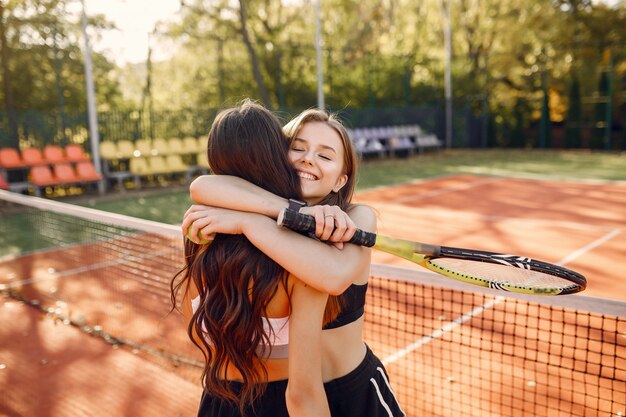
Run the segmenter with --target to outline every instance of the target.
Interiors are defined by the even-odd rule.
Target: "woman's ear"
[[[343,174],[345,175],[340,176],[337,181],[335,186],[333,188],[333,192],[337,192],[347,183],[348,179],[348,175],[347,174]]]

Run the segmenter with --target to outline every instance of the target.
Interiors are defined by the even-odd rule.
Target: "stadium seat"
[[[102,176],[96,171],[94,164],[90,161],[84,161],[76,163],[76,170],[78,178],[82,181],[97,181],[102,180]]]
[[[197,153],[197,167],[204,172],[208,172],[210,170],[210,166],[208,162],[207,153],[206,151],[202,151]]]
[[[188,182],[191,180],[191,175],[194,170],[195,169],[184,163],[181,155],[170,155],[166,157],[166,162],[170,171],[174,173],[183,173],[185,176],[185,181]]]
[[[77,176],[72,166],[68,163],[57,164],[53,165],[53,172],[56,179],[60,184],[67,184],[80,183],[81,179]]]
[[[157,174],[168,173],[172,172],[170,168],[167,164],[165,157],[158,155],[160,156],[153,156],[148,159],[148,165],[150,170],[153,174]]]
[[[169,155],[171,151],[171,149],[168,143],[169,142],[162,138],[157,138],[153,140],[152,145],[152,149],[151,151],[153,155]]]
[[[151,142],[147,139],[140,139],[135,142],[135,151],[134,156],[148,157],[156,155],[157,151],[153,148]]]
[[[126,159],[131,158],[135,156],[140,156],[135,154],[135,148],[132,142],[127,140],[122,140],[117,142],[117,158],[122,158]]]
[[[86,154],[84,150],[80,145],[74,144],[70,144],[65,147],[65,155],[67,161],[76,162],[82,161],[89,160],[89,158]],[[113,143],[111,142],[105,142],[108,143]]]
[[[178,155],[188,153],[188,152],[185,148],[183,142],[180,138],[171,138],[166,142],[168,142],[169,154]]]
[[[201,151],[203,149],[200,149],[200,145],[197,139],[192,137],[185,137],[182,142],[182,147],[184,151],[184,153],[191,154],[195,154]]]
[[[54,145],[46,145],[43,150],[43,158],[46,163],[53,164],[59,163],[65,161],[65,157],[62,148],[58,146]]]
[[[114,160],[118,158],[118,150],[115,142],[110,141],[100,142],[99,147],[100,157],[105,160]]]
[[[206,152],[208,145],[208,135],[203,135],[197,139],[198,152]]]
[[[135,186],[137,189],[141,188],[141,177],[148,176],[154,174],[148,164],[147,158],[139,157],[130,159],[129,169],[132,176],[133,174]]]
[[[33,166],[30,170],[30,182],[37,186],[42,187],[58,185],[58,181],[53,175],[52,171],[49,166],[43,165],[38,166]]]
[[[95,168],[94,164],[89,160],[85,161],[81,161],[76,164],[76,171],[77,175],[81,182],[88,183],[97,183],[97,187],[99,194],[104,194],[106,190],[106,183],[103,179],[103,176],[98,173]],[[118,176],[118,181],[120,184],[120,188],[123,189],[121,182],[122,182],[122,178]],[[128,177],[131,174],[125,173]]]
[[[181,156],[179,155],[168,155],[166,158],[166,163],[171,172],[183,172],[187,171],[189,167],[183,161]]]
[[[9,169],[16,168],[20,168],[26,166],[20,155],[17,149],[13,148],[0,148],[0,167]]]
[[[147,158],[134,158],[130,160],[130,172],[137,176],[142,176],[149,175],[153,174],[147,162]]]
[[[128,141],[113,142],[113,141],[100,142],[100,155],[103,160],[102,171],[107,180],[113,180],[117,182],[120,191],[124,192],[124,180],[130,178],[131,174],[128,170],[128,164],[124,161],[119,160],[126,160],[133,157],[133,153],[134,149],[132,143]],[[103,182],[98,191],[104,191],[103,188],[107,184]],[[88,158],[88,162],[92,163]]]
[[[26,166],[34,166],[41,165],[46,163],[40,150],[33,147],[23,149],[22,154],[22,158]]]

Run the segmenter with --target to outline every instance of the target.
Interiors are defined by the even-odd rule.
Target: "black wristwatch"
[[[289,199],[289,204],[288,208],[297,212],[303,207],[307,206],[306,202],[294,199]]]

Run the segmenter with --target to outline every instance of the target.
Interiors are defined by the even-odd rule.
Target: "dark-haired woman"
[[[211,244],[198,245],[188,240],[185,244],[186,267],[172,284],[173,299],[182,298],[182,310],[189,323],[188,334],[206,357],[203,378],[204,391],[198,416],[229,416],[274,417],[289,416],[330,416],[322,383],[321,342],[321,327],[327,296],[305,285],[254,246],[239,230],[228,230],[228,216],[235,214],[239,224],[248,224],[255,228],[290,233],[278,229],[275,223],[265,216],[250,213],[242,214],[225,210],[218,216],[224,225]],[[209,136],[208,158],[213,171],[220,174],[236,175],[285,198],[301,196],[299,179],[287,157],[288,143],[275,116],[263,107],[246,101],[240,106],[220,112],[213,124]],[[286,344],[290,334],[298,343]]]

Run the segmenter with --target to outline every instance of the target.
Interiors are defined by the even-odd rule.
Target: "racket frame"
[[[542,295],[560,295],[571,294],[583,291],[586,287],[586,279],[580,274],[564,267],[537,260],[532,258],[486,251],[468,249],[434,245],[394,238],[357,229],[356,233],[350,242],[363,246],[371,247],[406,259],[423,267],[444,276],[475,285],[501,290],[527,294]],[[436,259],[447,258],[489,263],[534,271],[561,278],[572,284],[557,287],[553,286],[524,285],[503,281],[495,281],[468,275],[444,268],[436,264]],[[303,233],[309,234],[315,231],[315,218],[286,208],[280,213],[277,220],[278,225]]]

